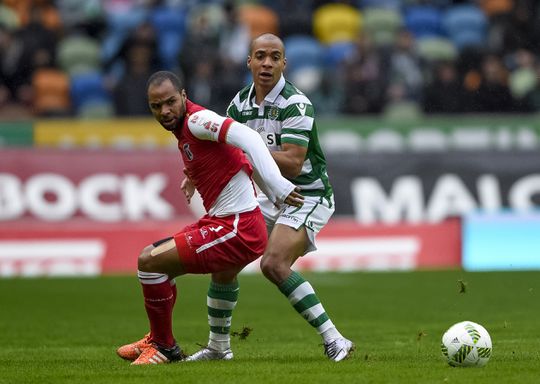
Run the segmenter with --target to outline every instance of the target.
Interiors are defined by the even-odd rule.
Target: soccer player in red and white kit
[[[143,339],[120,347],[117,351],[119,356],[137,365],[166,363],[183,359],[183,354],[173,335],[172,326],[172,313],[176,298],[175,277],[188,273],[201,274],[211,273],[211,281],[207,300],[211,329],[208,347],[226,359],[232,358],[229,335],[231,315],[238,297],[237,275],[246,265],[262,255],[267,243],[267,234],[264,220],[257,203],[252,179],[278,205],[285,204],[301,206],[304,200],[294,185],[283,177],[260,136],[248,127],[204,108],[188,100],[182,81],[171,72],[161,71],[155,73],[149,78],[147,88],[149,105],[155,119],[167,130],[176,136],[184,165],[184,171],[193,187],[200,193],[207,213],[200,220],[168,238],[156,242],[146,247],[138,257],[138,278],[141,283],[146,310],[150,325],[150,331]],[[181,189],[186,192],[184,183]]]

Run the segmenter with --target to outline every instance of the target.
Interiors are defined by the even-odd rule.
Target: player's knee
[[[148,245],[150,246],[145,247],[139,255],[138,260],[138,269],[139,271],[148,272],[158,272],[155,270],[157,266],[155,262],[155,258],[152,257],[151,252],[151,251],[154,247],[152,245]]]
[[[279,258],[273,257],[271,255],[265,254],[261,259],[260,263],[260,267],[263,275],[271,281],[277,284],[283,280],[283,276],[286,276],[288,271],[290,267],[281,261]]]

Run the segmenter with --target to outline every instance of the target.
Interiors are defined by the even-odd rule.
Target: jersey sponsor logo
[[[279,116],[279,111],[278,107],[274,106],[273,106],[269,109],[268,114],[268,118],[272,120],[276,120]]]
[[[299,111],[302,116],[305,116],[306,110],[306,105],[303,103],[298,103],[300,104],[295,104],[296,107]]]
[[[189,144],[190,143],[185,143],[184,145],[183,143],[182,149],[186,157],[189,161],[192,161],[194,157],[194,156],[190,149]]]
[[[251,116],[253,112],[253,110],[251,109],[246,110],[242,111],[242,116]]]

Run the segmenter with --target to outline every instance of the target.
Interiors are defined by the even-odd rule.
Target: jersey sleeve
[[[312,104],[307,103],[300,99],[296,102],[290,104],[283,112],[283,123],[281,135],[281,142],[293,144],[305,147],[308,147],[310,136],[314,121],[314,112]]]
[[[235,100],[239,98],[237,94],[235,97],[230,103],[227,109],[227,113],[226,111],[227,116],[237,121],[240,121],[240,114],[238,109],[235,103]]]
[[[262,191],[270,200],[276,204],[281,204],[295,188],[296,186],[282,176],[278,167],[261,137],[258,133],[247,126],[235,121],[231,125],[226,138],[228,143],[237,147],[243,150],[254,168],[254,180]]]
[[[214,112],[209,110],[201,110],[190,115],[188,121],[188,127],[191,133],[197,138],[201,140],[206,140],[225,143],[226,139],[227,133],[233,120],[227,117],[221,116]]]

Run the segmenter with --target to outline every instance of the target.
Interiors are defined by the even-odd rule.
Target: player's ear
[[[247,61],[247,68],[250,69],[251,60],[251,56],[248,56]]]

